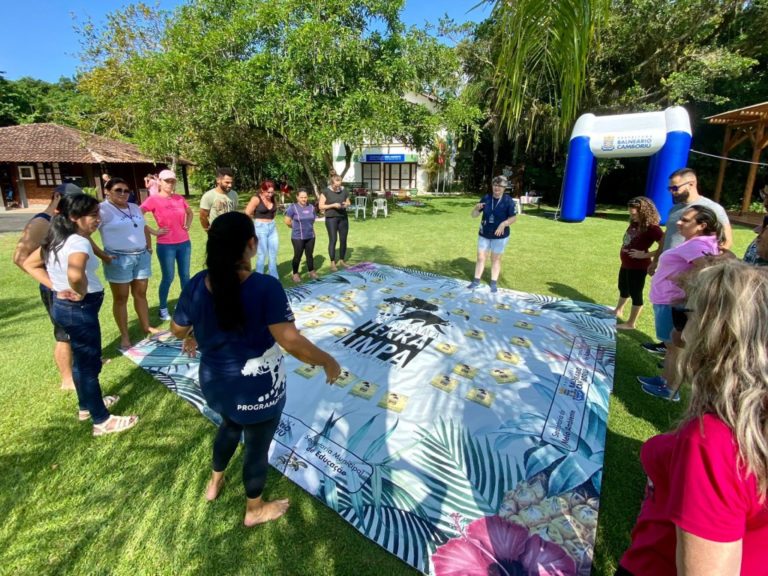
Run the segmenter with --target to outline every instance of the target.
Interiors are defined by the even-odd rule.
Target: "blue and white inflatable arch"
[[[592,114],[582,115],[575,124],[570,141],[563,187],[561,219],[568,222],[580,222],[595,212],[595,187],[597,159],[651,156],[645,194],[654,201],[661,215],[663,225],[673,200],[667,189],[669,174],[687,165],[692,133],[688,113],[683,107],[671,107],[662,112],[654,112],[598,117]]]

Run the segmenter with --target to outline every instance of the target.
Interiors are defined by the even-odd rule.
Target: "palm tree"
[[[495,74],[497,112],[511,137],[522,130],[528,134],[527,143],[529,147],[536,126],[540,126],[543,115],[550,115],[552,122],[545,122],[551,134],[553,150],[559,147],[578,114],[587,79],[587,63],[595,42],[599,26],[608,14],[610,0],[487,0],[494,3],[492,18],[495,24],[499,47]]]

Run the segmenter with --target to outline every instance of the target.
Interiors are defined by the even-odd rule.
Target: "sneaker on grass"
[[[666,386],[658,386],[643,384],[641,389],[646,393],[655,397],[674,402],[680,402],[680,396],[678,391],[675,391],[674,395],[671,395],[671,390]]]
[[[646,343],[640,344],[643,348],[652,353],[662,356],[666,356],[667,349],[663,341],[658,343]]]
[[[638,376],[637,381],[642,384],[640,385],[665,388],[667,387],[667,382],[663,377],[659,376],[648,377]]]
[[[171,319],[171,316],[167,308],[161,308],[159,311],[159,317],[161,321],[167,321]]]

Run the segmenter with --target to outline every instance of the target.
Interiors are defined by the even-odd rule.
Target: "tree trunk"
[[[309,162],[305,156],[301,154],[300,158],[300,162],[302,165],[308,178],[310,181],[316,197],[319,197],[320,190],[315,176]]]

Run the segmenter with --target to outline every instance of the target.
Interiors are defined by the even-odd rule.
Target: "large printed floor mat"
[[[337,359],[345,371],[335,385],[326,385],[323,370],[286,357],[286,369],[289,375],[287,405],[270,451],[270,464],[335,511],[364,535],[424,574],[589,574],[591,565],[599,505],[608,407],[615,366],[615,318],[605,306],[506,290],[492,294],[487,286],[468,291],[466,282],[419,271],[366,263],[287,290],[301,332]],[[180,354],[180,341],[167,337],[158,341],[144,341],[127,353],[132,360],[215,422],[220,418],[207,407],[198,386],[198,362]]]

